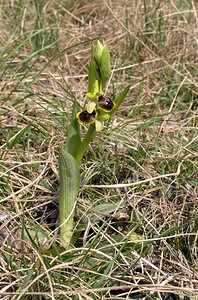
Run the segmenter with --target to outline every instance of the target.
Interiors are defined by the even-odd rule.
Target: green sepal
[[[73,156],[67,152],[64,148],[60,147],[59,152],[59,168],[60,190],[59,210],[60,226],[60,232],[61,246],[68,248],[71,244],[72,234],[73,236],[74,222],[74,215],[76,200],[79,191],[80,179],[79,166]]]
[[[79,147],[80,147],[81,140],[80,133],[80,125],[77,118],[76,119],[76,115],[78,111],[78,105],[76,101],[74,101],[73,106],[72,114],[71,116],[70,125],[68,130],[67,141],[65,146],[65,150],[69,153],[75,158]]]

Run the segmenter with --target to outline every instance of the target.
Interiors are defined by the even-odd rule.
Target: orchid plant
[[[59,156],[59,168],[60,190],[59,210],[60,228],[60,234],[61,246],[67,248],[72,247],[74,244],[73,234],[74,228],[74,217],[76,201],[80,185],[80,174],[79,167],[82,158],[90,143],[94,138],[97,132],[101,131],[104,126],[104,122],[110,118],[113,113],[117,110],[127,95],[130,89],[129,85],[116,97],[114,101],[109,97],[104,94],[104,89],[106,84],[110,77],[111,71],[110,54],[107,46],[104,40],[98,40],[92,47],[91,58],[88,77],[88,90],[86,94],[87,105],[85,110],[78,112],[78,101],[74,101],[72,114],[66,144],[62,147],[60,147]],[[83,139],[81,138],[80,125],[86,126],[87,124],[89,127],[86,134]]]

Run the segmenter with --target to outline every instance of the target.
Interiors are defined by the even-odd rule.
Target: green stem
[[[82,158],[84,154],[88,148],[88,147],[90,143],[94,138],[96,134],[95,125],[95,123],[94,123],[90,125],[88,130],[87,133],[82,141],[78,150],[75,158],[78,165],[79,164],[80,164]]]

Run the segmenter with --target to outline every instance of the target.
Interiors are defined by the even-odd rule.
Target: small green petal
[[[96,132],[98,132],[102,130],[104,126],[104,121],[100,120],[101,119],[96,119],[95,122]]]
[[[89,101],[87,105],[87,111],[90,115],[94,110],[96,105],[96,102],[92,101]]]

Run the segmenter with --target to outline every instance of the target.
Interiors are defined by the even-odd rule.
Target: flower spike
[[[87,101],[86,110],[76,115],[80,124],[92,124],[95,122],[95,131],[101,131],[104,125],[104,121],[108,120],[113,113],[115,112],[126,96],[130,88],[131,87],[127,87],[114,101],[109,97],[104,95],[103,91],[106,83],[109,78],[111,73],[111,69],[110,56],[108,48],[104,40],[99,40],[94,44],[92,45],[92,49],[90,65],[89,69],[88,82],[88,92],[86,93],[86,97]]]

